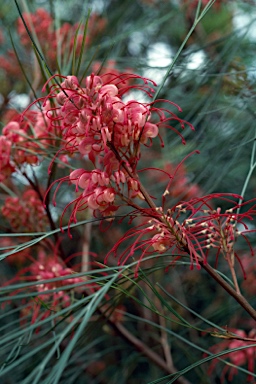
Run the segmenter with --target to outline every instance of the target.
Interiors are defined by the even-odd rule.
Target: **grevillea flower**
[[[225,258],[229,257],[233,260],[238,257],[235,249],[235,245],[238,237],[244,238],[250,247],[250,243],[246,236],[256,230],[247,228],[249,221],[252,221],[256,213],[254,205],[250,207],[249,202],[239,205],[232,199],[240,199],[241,196],[234,194],[213,194],[200,198],[196,198],[187,202],[183,202],[174,208],[182,213],[191,212],[182,224],[195,247],[196,250],[207,254],[207,250],[212,249],[216,250],[217,260],[221,253]],[[219,199],[226,201],[232,204],[231,208],[222,212],[220,208],[212,209],[212,200]],[[249,207],[244,213],[237,213],[242,208],[246,208],[248,203]]]
[[[81,292],[84,281],[84,278],[76,277],[74,271],[66,266],[62,259],[57,256],[56,251],[48,250],[46,254],[46,250],[39,249],[35,260],[28,252],[26,260],[31,262],[28,266],[20,270],[16,276],[11,282],[16,282],[20,280],[28,282],[37,282],[38,284],[29,288],[33,292],[36,290],[38,294],[33,301],[31,300],[26,301],[27,306],[23,315],[32,315],[32,323],[36,321],[39,317],[43,319],[49,316],[52,311],[57,311],[63,308],[69,307],[72,301],[72,297],[71,293]],[[18,293],[15,290],[12,294]],[[45,309],[42,313],[42,306]],[[10,286],[10,281],[6,283]],[[64,277],[69,276],[68,279]],[[64,279],[57,279],[62,277]],[[77,283],[80,286],[76,286]]]
[[[192,129],[192,125],[180,119],[172,112],[165,108],[157,108],[157,101],[145,103],[135,100],[124,101],[123,96],[132,89],[138,89],[152,98],[153,90],[151,84],[155,85],[153,81],[130,74],[111,75],[105,74],[98,76],[90,74],[81,85],[75,76],[66,76],[61,84],[51,86],[50,93],[46,96],[44,106],[47,116],[52,122],[52,126],[59,125],[64,143],[63,151],[71,156],[75,153],[81,156],[86,156],[92,162],[94,169],[90,171],[79,169],[72,172],[69,177],[63,178],[60,182],[68,180],[76,186],[76,192],[82,190],[79,195],[74,201],[70,222],[75,221],[77,211],[88,208],[93,210],[95,216],[98,210],[102,216],[108,216],[116,212],[120,205],[128,202],[132,205],[132,200],[136,198],[144,199],[137,173],[137,167],[141,154],[141,145],[150,146],[153,138],[159,136],[159,129],[167,127],[180,135],[184,144],[184,140],[180,132],[169,124],[173,121],[179,122],[182,130],[187,125]],[[48,99],[55,100],[57,107],[47,109]],[[138,79],[143,83],[138,85],[133,83]]]
[[[249,344],[256,344],[256,330],[254,329],[250,331],[248,336],[244,330],[236,329],[232,329],[224,337],[226,340],[222,342],[211,347],[210,350],[212,353],[216,353],[226,349],[230,351],[227,354],[228,358],[233,365],[234,366],[226,365],[222,372],[221,377],[221,382],[224,382],[225,376],[229,370],[228,382],[232,382],[233,378],[238,372],[237,366],[247,366],[248,371],[254,373],[256,354],[256,347],[254,346],[242,349],[236,351],[232,351],[233,349],[241,347],[245,347]],[[210,365],[208,371],[209,376],[211,376],[217,365],[219,361],[215,358]],[[255,380],[252,375],[248,375],[247,380],[251,382]]]
[[[18,197],[7,197],[1,210],[3,215],[9,222],[13,230],[24,232],[28,232],[41,231],[45,230],[47,226],[47,219],[44,207],[42,202],[35,191],[31,189],[27,189],[29,190],[24,191],[22,195]]]
[[[104,76],[109,80],[107,75],[97,76],[92,74],[85,79],[84,84],[80,84],[76,76],[67,76],[62,83],[50,87],[50,92],[45,99],[44,107],[46,107],[49,98],[56,101],[57,106],[46,112],[51,124],[61,127],[65,153],[71,155],[75,153],[87,157],[93,163],[94,169],[89,171],[81,168],[73,171],[59,182],[68,181],[76,186],[78,197],[65,208],[74,204],[69,223],[76,221],[77,212],[89,208],[96,216],[99,212],[102,217],[114,215],[122,203],[136,209],[138,213],[148,217],[143,225],[128,232],[121,241],[132,238],[136,241],[119,256],[119,265],[124,263],[132,256],[140,250],[140,260],[146,255],[154,252],[163,253],[170,249],[177,249],[182,256],[189,255],[192,269],[194,265],[200,270],[202,262],[206,264],[210,249],[215,249],[217,260],[221,253],[232,267],[235,259],[239,259],[234,247],[238,237],[242,236],[247,240],[246,234],[248,230],[245,220],[251,220],[256,211],[252,207],[246,213],[238,214],[234,212],[239,208],[233,200],[241,197],[233,194],[217,194],[191,199],[187,202],[182,202],[169,209],[165,209],[166,195],[170,193],[176,173],[182,169],[183,161],[176,169],[173,175],[163,172],[169,176],[169,182],[163,195],[163,207],[156,208],[141,184],[136,170],[141,156],[141,145],[149,146],[153,138],[160,136],[159,129],[168,127],[181,136],[183,144],[185,142],[181,133],[168,124],[173,120],[180,123],[182,129],[187,125],[193,129],[190,124],[180,119],[172,112],[165,108],[156,108],[158,101],[145,103],[134,100],[124,101],[123,96],[131,89],[139,89],[151,97],[153,93],[150,80],[141,77],[142,85],[136,86],[131,80],[136,80],[137,76],[123,74],[111,79],[110,83],[104,83]],[[212,199],[221,199],[229,201],[232,205],[231,209],[224,212],[212,208]],[[134,199],[145,199],[150,208],[139,208]],[[110,253],[116,254],[120,244],[119,241],[107,256],[106,261]],[[55,202],[58,187],[53,197]],[[125,81],[130,82],[125,89]],[[118,88],[119,83],[123,84],[122,88]]]
[[[6,136],[0,135],[0,182],[4,181],[14,170],[14,166],[11,162],[11,147],[12,145],[11,141],[6,138]]]
[[[2,132],[4,136],[8,139],[11,144],[11,159],[17,168],[24,163],[31,164],[38,164],[38,157],[37,155],[39,148],[33,137],[30,132],[30,126],[35,123],[35,118],[36,114],[33,112],[29,112],[26,119],[21,120],[21,116],[18,115],[3,128]]]
[[[2,166],[2,177],[8,176],[17,169],[20,169],[23,164],[38,165],[44,157],[46,148],[51,146],[55,148],[61,134],[59,126],[52,123],[57,113],[53,111],[49,111],[50,103],[48,100],[40,111],[28,111],[23,115],[12,113],[11,120],[3,128],[1,137],[0,154],[0,160],[2,157],[2,161],[0,167]]]
[[[64,262],[60,258],[50,255],[48,257],[44,251],[40,251],[37,258],[30,266],[28,270],[29,274],[32,277],[29,279],[35,279],[36,281],[52,279],[59,277],[73,274],[73,271],[65,266]],[[76,278],[75,276],[67,279],[54,282],[45,283],[41,285],[36,286],[37,290],[42,293],[45,291],[59,287],[63,287],[67,285],[75,284],[84,281],[80,278]],[[52,293],[44,295],[49,298]]]
[[[235,213],[240,206],[235,203],[234,198],[239,199],[240,195],[228,194],[214,194],[192,199],[187,202],[183,202],[164,212],[162,206],[157,209],[141,209],[142,214],[151,218],[140,225],[128,231],[116,244],[107,255],[105,262],[111,254],[119,257],[118,264],[125,264],[128,259],[139,252],[140,254],[139,261],[136,268],[136,275],[141,261],[145,256],[156,253],[160,254],[172,249],[175,254],[178,250],[179,256],[175,256],[175,260],[189,254],[192,270],[195,265],[199,270],[202,263],[208,263],[210,249],[213,249],[216,259],[216,265],[220,254],[234,266],[236,258],[240,264],[240,259],[235,248],[236,242],[239,237],[244,238],[250,247],[249,241],[247,237],[250,233],[255,231],[248,228],[248,221],[251,221],[256,212],[253,206],[243,213]],[[222,213],[220,208],[216,209],[211,208],[215,199],[227,201],[232,204],[232,208],[227,210]],[[123,252],[119,251],[120,244],[127,240],[132,240],[132,245],[128,246]]]

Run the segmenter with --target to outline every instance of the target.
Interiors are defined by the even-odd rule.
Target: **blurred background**
[[[152,147],[144,149],[140,168],[157,167],[172,173],[180,162],[195,149],[201,153],[190,156],[180,167],[175,177],[167,204],[171,206],[178,201],[217,192],[242,194],[247,201],[255,198],[256,184],[255,169],[255,92],[256,70],[255,48],[256,32],[256,2],[251,1],[143,0],[100,0],[96,1],[66,0],[17,1],[32,36],[45,61],[39,58],[24,27],[14,2],[2,0],[0,7],[0,113],[1,129],[37,97],[43,96],[42,87],[50,73],[71,74],[75,55],[78,59],[83,43],[83,30],[87,27],[85,46],[79,67],[79,77],[83,78],[92,72],[135,73],[153,80],[161,87],[158,97],[172,101],[182,107],[182,112],[171,106],[173,113],[193,124],[195,131],[185,128],[183,134],[186,145],[170,129],[160,131],[165,145],[162,149],[157,138]],[[196,329],[207,329],[211,326],[203,321],[204,317],[221,327],[250,331],[254,324],[224,292],[201,271],[191,271],[187,265],[170,266],[170,262],[161,257],[155,263],[150,262],[145,266],[149,277],[137,285],[127,281],[121,284],[124,295],[117,294],[113,287],[109,295],[119,310],[120,320],[126,323],[131,333],[142,338],[156,353],[165,354],[159,346],[159,339],[164,336],[171,347],[174,365],[180,370],[202,358],[205,350],[210,350],[218,341]],[[72,353],[72,364],[68,366],[59,382],[64,383],[167,383],[166,372],[157,367],[106,323],[105,318],[96,313],[97,322],[92,322]],[[100,231],[97,222],[88,230],[83,226],[72,229],[73,241],[63,234],[61,242],[65,258],[75,255],[67,265],[74,269],[86,244],[102,263],[107,252],[129,228],[129,223],[124,222],[112,224],[111,233]],[[28,181],[21,172],[0,183],[2,213],[0,220],[2,251],[23,241],[17,234],[25,229],[15,220],[5,215],[6,199],[11,196],[27,202],[22,196],[28,187]],[[222,362],[213,366],[211,362],[191,370],[186,377],[193,383],[244,383],[248,373],[240,371],[234,376]],[[242,268],[238,267],[238,274],[244,294],[255,304],[255,284],[256,266],[255,259],[250,256],[246,242],[241,242],[239,256],[247,275],[246,281]],[[27,263],[27,254],[15,254],[3,263],[1,279],[6,283]],[[8,370],[4,376],[4,383],[33,382],[24,379],[39,363],[41,357],[39,349],[32,364],[28,358],[17,370],[17,379]],[[167,182],[161,173],[152,171],[142,177],[149,191],[160,202]],[[57,208],[50,206],[56,229],[64,207],[71,199],[71,192],[64,188],[59,192]],[[172,62],[194,23],[196,15],[212,2],[211,8],[192,33],[172,67]],[[26,170],[30,176],[35,173],[38,180],[46,190],[45,176],[50,160],[46,160],[38,166]],[[20,303],[10,305],[8,316],[3,314],[2,329],[9,323],[13,322],[12,330],[18,327],[18,307]],[[191,328],[180,325],[170,307],[192,324]],[[51,363],[39,383],[50,383]],[[229,277],[229,272],[224,260],[219,260],[218,268]],[[30,229],[45,230],[38,227],[38,210]],[[130,96],[143,100],[143,95],[134,90]],[[65,175],[65,168],[56,170],[56,178]],[[78,220],[86,220],[89,215],[81,211]],[[155,312],[147,307],[151,299],[155,303]],[[171,331],[163,335],[155,324]],[[158,292],[164,299],[157,297],[154,289],[159,282]],[[222,201],[219,206],[224,210],[230,206]],[[87,159],[82,159],[82,167],[89,167]],[[37,251],[33,247],[30,257],[36,257]],[[110,267],[117,264],[113,257],[109,262]],[[248,370],[247,361],[238,365]],[[249,239],[255,247],[255,234]],[[55,149],[50,147],[48,153],[53,154]],[[68,223],[68,214],[64,219],[64,225]],[[159,320],[158,311],[165,315]],[[18,212],[24,212],[24,204]],[[75,168],[77,159],[71,165]],[[190,346],[184,341],[190,339]]]

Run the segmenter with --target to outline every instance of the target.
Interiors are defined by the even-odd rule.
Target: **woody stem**
[[[236,292],[236,290],[231,287],[212,267],[208,264],[204,264],[203,262],[200,262],[201,267],[204,268],[207,273],[219,284],[237,301],[252,318],[256,321],[256,311],[248,302],[241,293]]]

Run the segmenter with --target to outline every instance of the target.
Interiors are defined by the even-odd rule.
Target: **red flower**
[[[74,201],[74,208],[69,222],[75,221],[77,211],[82,209],[91,208],[94,212],[99,211],[102,216],[107,216],[113,214],[123,202],[131,201],[136,198],[145,199],[140,189],[140,183],[136,174],[137,165],[141,155],[139,147],[143,144],[149,146],[153,138],[159,135],[159,129],[166,126],[179,134],[184,142],[183,136],[168,123],[177,120],[183,129],[186,124],[193,129],[192,125],[180,119],[172,112],[166,109],[156,107],[157,101],[152,103],[143,103],[136,100],[124,101],[123,96],[132,89],[139,89],[152,98],[153,89],[149,84],[155,85],[153,81],[132,74],[108,75],[97,76],[92,74],[85,79],[84,84],[80,84],[75,76],[61,77],[65,79],[60,86],[56,85],[51,86],[50,92],[45,99],[44,110],[53,127],[60,125],[64,142],[63,151],[68,154],[78,153],[82,156],[87,156],[95,168],[91,171],[80,169],[71,173],[69,178],[62,178],[61,182],[69,180],[76,185],[76,193],[80,187],[83,191]],[[55,100],[58,106],[52,109],[48,106],[48,99]],[[134,84],[135,79],[141,80],[142,84],[138,85]]]

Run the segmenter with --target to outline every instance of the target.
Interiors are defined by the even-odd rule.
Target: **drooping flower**
[[[96,215],[98,210],[104,216],[114,213],[123,202],[131,201],[136,198],[144,199],[137,173],[137,166],[141,156],[141,145],[150,146],[153,138],[159,136],[159,129],[166,126],[178,133],[178,131],[170,125],[172,121],[177,121],[183,129],[186,124],[193,129],[192,125],[180,119],[172,112],[166,109],[157,107],[157,101],[147,103],[134,100],[124,101],[123,96],[132,89],[139,89],[152,98],[154,82],[133,74],[107,75],[97,76],[91,73],[81,85],[75,76],[60,77],[65,79],[60,86],[56,84],[51,86],[49,95],[45,98],[44,111],[49,98],[56,101],[57,106],[48,110],[47,117],[52,121],[52,125],[61,127],[61,134],[64,141],[63,150],[66,154],[85,156],[93,163],[94,167],[93,171],[76,170],[70,174],[69,180],[76,185],[76,193],[79,187],[83,190],[73,203],[74,207],[71,217],[71,222],[76,220],[76,212],[82,209],[91,208]],[[136,79],[142,80],[142,84],[133,84]],[[102,185],[102,175],[104,175],[104,181]]]

